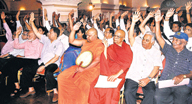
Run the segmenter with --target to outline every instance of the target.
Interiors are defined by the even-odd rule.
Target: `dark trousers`
[[[31,67],[37,64],[38,59],[33,59],[17,58],[16,57],[10,60],[3,66],[1,70],[2,74],[4,77],[7,76],[8,76],[8,86],[14,86],[12,87],[16,86],[13,84],[16,82],[18,82],[17,75],[18,70],[22,68],[24,69],[28,67],[28,66],[32,66]]]
[[[15,58],[14,56],[10,55],[8,55],[8,56],[4,58],[0,58],[0,72],[2,68],[2,67],[11,60]]]
[[[191,94],[192,89],[189,87],[185,85],[181,86],[174,87],[164,88],[160,88],[162,89],[157,88],[156,91],[155,96],[156,104],[188,104],[187,101],[189,97]]]
[[[33,86],[32,79],[33,79],[35,74],[36,74],[38,68],[42,65],[44,64],[38,65],[37,63],[36,65],[25,67],[27,68],[23,69],[22,73],[21,82],[21,87],[24,88],[32,87]],[[47,90],[50,90],[54,88],[57,88],[57,82],[54,77],[53,74],[53,73],[58,67],[57,65],[53,63],[54,64],[51,64],[46,67],[45,68],[45,72],[46,84]]]
[[[124,91],[126,104],[136,104],[136,95],[138,88],[138,83],[130,79],[126,79],[125,86],[123,87],[125,87]],[[144,87],[142,87],[143,92],[145,97],[144,98],[142,102],[142,104],[154,104],[154,98],[155,90],[155,86],[154,82],[150,82]]]
[[[45,68],[45,72],[46,84],[47,90],[52,90],[53,88],[57,88],[57,82],[54,77],[53,73],[56,69],[57,70],[58,67],[57,64],[54,63],[49,65]]]

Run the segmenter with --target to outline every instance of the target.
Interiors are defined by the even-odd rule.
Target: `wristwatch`
[[[146,77],[150,79],[150,81],[152,81],[152,78],[150,76]]]
[[[186,77],[186,75],[183,75],[184,80]]]

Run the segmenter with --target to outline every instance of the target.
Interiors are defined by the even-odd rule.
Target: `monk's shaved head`
[[[97,34],[97,30],[94,28],[90,28],[86,33],[88,43],[89,42],[96,40],[98,35]]]
[[[125,38],[125,32],[122,30],[118,30],[114,33],[117,34],[121,34],[118,36]]]

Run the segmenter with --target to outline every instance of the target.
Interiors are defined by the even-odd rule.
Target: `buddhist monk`
[[[131,50],[129,45],[124,42],[125,36],[125,32],[122,30],[117,30],[113,38],[114,43],[108,47],[107,43],[108,42],[104,40],[103,42],[105,46],[104,52],[101,54],[100,63],[100,74],[103,75],[108,76],[108,81],[114,81],[118,78],[122,79],[122,80],[118,86],[117,88],[94,88],[95,83],[96,85],[97,79],[92,83],[90,93],[89,103],[92,104],[118,104],[120,94],[120,90],[122,87],[125,81],[125,76],[127,71],[131,64],[132,60],[133,54]]]
[[[79,67],[76,65],[73,66],[63,71],[58,77],[58,82],[59,98],[58,100],[59,104],[88,104],[88,99],[90,90],[90,86],[93,81],[99,76],[100,70],[99,72],[100,66],[100,56],[103,51],[104,47],[101,40],[97,38],[97,33],[96,29],[92,28],[90,29],[86,32],[87,40],[79,40],[75,39],[75,31],[78,30],[81,25],[81,23],[77,22],[79,23],[75,24],[70,34],[69,38],[69,42],[74,45],[78,46],[82,46],[81,49],[81,53],[85,51],[91,51],[93,55],[93,59],[89,66],[85,67],[86,68]],[[74,73],[77,71],[76,75],[74,77]]]

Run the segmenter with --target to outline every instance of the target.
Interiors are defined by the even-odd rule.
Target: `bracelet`
[[[191,13],[186,13],[189,14]]]

